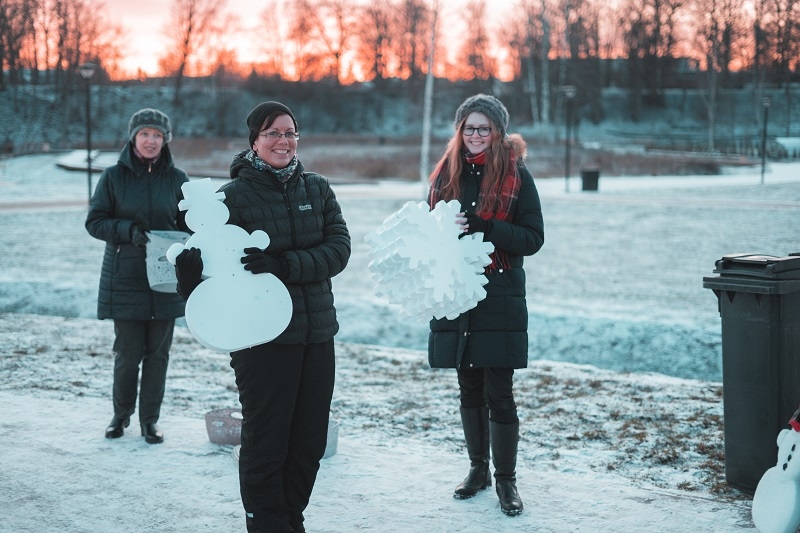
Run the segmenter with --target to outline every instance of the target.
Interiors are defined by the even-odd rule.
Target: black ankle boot
[[[505,424],[500,424],[490,421],[492,455],[495,468],[496,491],[499,499],[502,512],[510,516],[520,514],[523,510],[523,504],[517,490],[515,472],[519,435],[519,423]]]
[[[105,437],[110,439],[114,439],[122,437],[124,433],[124,428],[128,427],[130,422],[130,418],[120,418],[115,415],[112,419],[105,431]]]
[[[458,499],[466,499],[475,496],[478,490],[482,490],[491,485],[491,474],[489,468],[489,429],[488,406],[479,408],[461,408],[461,418],[469,457],[471,465],[468,475],[456,488],[453,496]]]
[[[150,444],[155,444],[162,443],[164,439],[163,433],[160,431],[155,423],[148,423],[144,424],[141,424],[141,433],[145,438],[146,442]]]

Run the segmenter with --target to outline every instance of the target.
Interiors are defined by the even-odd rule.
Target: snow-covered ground
[[[729,531],[752,528],[747,497],[723,485],[720,321],[714,293],[702,288],[702,277],[713,275],[714,261],[729,252],[752,252],[781,255],[800,250],[800,164],[773,164],[762,186],[758,170],[715,177],[601,178],[599,193],[581,192],[577,177],[566,194],[564,180],[539,180],[547,237],[543,251],[527,261],[532,364],[517,374],[516,389],[522,424],[518,478],[526,512],[512,519],[501,514],[492,490],[462,503],[449,496],[467,469],[458,419],[457,392],[453,372],[427,369],[424,350],[428,325],[403,316],[372,293],[364,235],[405,202],[421,200],[422,185],[395,182],[335,186],[353,237],[354,255],[346,271],[333,280],[340,320],[334,417],[341,420],[338,454],[324,461],[307,516],[308,531],[543,531]],[[103,244],[88,236],[83,227],[87,193],[86,173],[57,169],[54,154],[0,160],[0,449],[0,531],[234,531],[243,530],[235,467],[228,448],[208,443],[202,414],[212,409],[238,406],[228,357],[203,348],[178,327],[161,424],[168,438],[163,446],[147,446],[134,430],[116,442],[101,438],[110,414],[112,324],[92,319]]]
[[[702,277],[713,275],[714,262],[725,254],[745,251],[782,256],[800,250],[800,163],[772,164],[761,186],[759,170],[722,176],[601,178],[599,193],[580,192],[580,180],[574,177],[566,194],[563,180],[539,180],[547,237],[539,254],[527,259],[531,358],[591,364],[620,371],[653,371],[686,378],[721,380],[720,319],[713,291],[702,288]],[[0,160],[0,205],[3,215],[0,261],[0,310],[88,318],[94,317],[99,266],[104,244],[90,237],[83,228],[87,190],[86,174],[56,168],[57,154]],[[373,294],[367,265],[369,248],[362,238],[407,201],[422,199],[422,185],[384,181],[378,185],[336,185],[336,190],[353,237],[354,253],[349,267],[333,281],[341,326],[338,340],[425,350],[428,324],[403,315]]]

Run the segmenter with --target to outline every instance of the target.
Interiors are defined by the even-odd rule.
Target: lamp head
[[[93,63],[83,63],[77,69],[82,77],[88,81],[94,74],[96,70],[96,65]]]

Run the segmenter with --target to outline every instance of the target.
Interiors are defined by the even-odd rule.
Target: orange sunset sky
[[[106,8],[108,16],[122,26],[126,36],[120,46],[125,57],[121,64],[122,69],[128,74],[134,76],[140,68],[144,74],[152,75],[157,72],[157,62],[169,40],[163,30],[170,20],[173,1],[155,0],[105,0]],[[292,0],[281,0],[277,2],[266,0],[228,0],[223,10],[225,14],[232,13],[238,14],[240,27],[232,29],[228,37],[236,50],[239,63],[245,64],[258,60],[259,48],[256,30],[259,24],[263,22],[262,12],[268,7],[277,12],[283,7],[291,5]],[[462,17],[459,16],[458,10],[463,7],[467,0],[439,0],[442,7],[443,31],[452,34],[455,25],[457,30],[468,31]],[[501,14],[513,5],[514,0],[491,0],[487,2],[487,11],[492,17],[489,25],[496,23]],[[285,16],[291,16],[288,11]]]
[[[170,21],[172,2],[161,0],[106,0],[108,14],[121,25],[125,31],[125,39],[122,46],[125,57],[121,67],[133,75],[140,69],[147,74],[154,74],[157,69],[157,61],[168,41],[163,29]],[[268,3],[263,0],[232,0],[227,3],[226,12],[233,12],[232,4],[236,6],[236,11],[247,15],[241,18],[242,32],[231,32],[231,38],[242,41],[236,47],[240,62],[245,62],[254,59],[255,49],[245,36],[249,34],[248,29],[254,29],[260,18],[260,13]]]

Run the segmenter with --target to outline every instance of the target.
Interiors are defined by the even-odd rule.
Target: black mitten
[[[469,213],[465,212],[464,215],[468,228],[465,233],[469,235],[474,233],[481,232],[485,235],[492,229],[492,221],[483,219],[475,213]]]
[[[187,300],[196,287],[202,282],[202,278],[203,264],[200,249],[192,247],[193,248],[185,249],[176,257],[175,264],[175,269],[177,281],[177,291],[180,296]]]
[[[132,224],[130,231],[131,241],[136,247],[144,248],[149,240],[146,234],[142,232],[138,225]]]
[[[255,274],[262,273],[271,273],[281,280],[285,280],[288,275],[288,263],[284,258],[278,255],[271,255],[260,249],[255,247],[244,248],[245,255],[241,259],[245,269]]]

